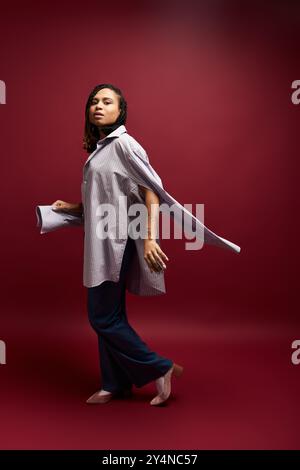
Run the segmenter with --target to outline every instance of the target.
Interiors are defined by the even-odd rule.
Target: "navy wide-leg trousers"
[[[104,281],[100,285],[87,289],[88,293],[87,298],[89,320],[98,337],[98,342],[102,389],[113,392],[131,389],[132,384],[139,388],[165,374],[174,363],[170,360],[165,358],[150,350],[146,343],[142,340],[128,322],[126,308],[126,275],[135,247],[134,240],[128,237],[122,262],[119,281]]]

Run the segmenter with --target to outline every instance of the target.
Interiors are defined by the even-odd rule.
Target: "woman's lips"
[[[99,113],[95,113],[94,116],[97,117],[102,117],[105,116]]]

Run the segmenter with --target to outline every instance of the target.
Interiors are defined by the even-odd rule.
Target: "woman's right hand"
[[[70,213],[76,215],[82,215],[83,211],[83,208],[82,203],[70,203],[60,200],[56,200],[52,205],[53,209],[59,212],[63,212]]]

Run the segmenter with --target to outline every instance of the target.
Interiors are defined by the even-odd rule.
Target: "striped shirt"
[[[114,131],[98,142],[96,150],[88,157],[83,168],[83,180],[81,186],[84,226],[84,251],[83,284],[87,287],[94,287],[106,280],[118,281],[124,252],[128,236],[128,232],[122,237],[115,236],[119,229],[120,219],[116,219],[117,226],[108,227],[108,235],[105,239],[98,236],[96,228],[99,221],[97,214],[97,208],[101,205],[108,203],[115,207],[118,214],[127,219],[127,223],[131,223],[132,217],[128,215],[128,210],[131,204],[138,202],[145,205],[144,198],[140,192],[138,185],[149,186],[145,177],[139,177],[131,166],[121,143],[121,139],[132,152],[137,152],[144,160],[149,161],[146,153],[137,141],[127,133],[125,126],[121,125]],[[144,241],[141,237],[134,240],[136,249],[127,275],[127,290],[137,295],[158,295],[166,292],[165,285],[164,272],[151,272],[144,258]],[[125,196],[126,204],[120,204],[120,199]],[[155,240],[160,246],[160,239]],[[157,178],[161,181],[156,173]]]
[[[194,229],[195,225],[203,229],[203,241],[239,252],[240,247],[209,230],[203,223],[165,191],[161,179],[149,162],[148,155],[142,146],[131,136],[127,132],[125,126],[121,125],[106,137],[98,141],[96,150],[90,154],[83,167],[83,177],[81,188],[83,211],[84,237],[84,251],[83,284],[87,287],[94,287],[107,280],[118,281],[128,234],[123,231],[122,236],[109,236],[105,238],[97,236],[97,225],[100,219],[96,209],[107,202],[117,208],[122,217],[126,218],[129,225],[132,219],[128,214],[129,205],[138,202],[145,205],[144,195],[139,192],[139,185],[150,189],[158,195],[160,203],[164,203],[168,206],[175,205],[179,211],[174,218],[178,218],[184,213],[185,223]],[[151,272],[144,258],[144,238],[134,239],[136,249],[127,276],[127,290],[136,295],[158,295],[166,292],[164,275],[164,271],[158,272]],[[117,226],[108,227],[108,232],[116,229],[117,235],[120,228],[118,216],[116,220]],[[126,204],[120,205],[120,199],[126,195]],[[161,245],[159,235],[156,242]]]

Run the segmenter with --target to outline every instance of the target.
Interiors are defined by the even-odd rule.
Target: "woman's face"
[[[108,88],[104,88],[99,90],[92,100],[89,112],[89,119],[91,123],[101,128],[102,126],[114,124],[118,117],[120,113],[119,104],[119,98],[117,94],[112,90]]]

